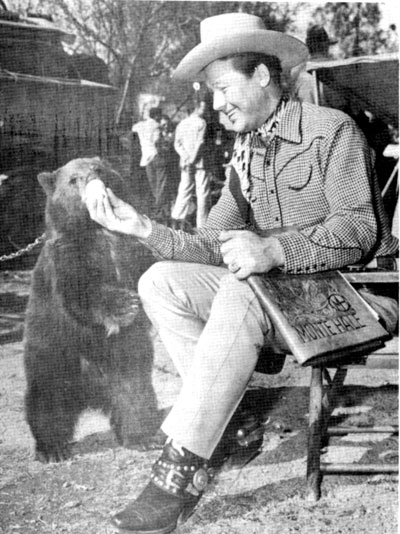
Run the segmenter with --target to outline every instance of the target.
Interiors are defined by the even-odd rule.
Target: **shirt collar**
[[[296,143],[300,143],[302,138],[301,129],[301,119],[302,111],[301,102],[294,100],[290,100],[287,104],[283,115],[280,121],[275,135],[290,142]]]
[[[247,132],[249,133],[237,134],[232,155],[231,164],[237,173],[239,177],[242,192],[247,201],[250,201],[251,190],[251,186],[249,178],[252,143],[259,137],[253,132]],[[299,144],[302,138],[301,133],[301,104],[297,101],[289,100],[287,103],[276,131],[276,136],[291,142]]]

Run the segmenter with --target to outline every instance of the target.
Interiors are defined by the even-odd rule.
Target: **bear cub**
[[[54,172],[39,173],[38,179],[46,194],[46,240],[34,269],[26,316],[24,338],[24,353],[27,388],[25,398],[26,418],[36,442],[36,459],[44,462],[65,460],[70,454],[71,442],[80,413],[88,407],[101,408],[110,415],[110,423],[120,445],[135,447],[151,446],[158,422],[157,400],[152,383],[153,348],[150,336],[150,324],[142,309],[136,289],[136,283],[143,269],[137,257],[138,243],[132,238],[111,233],[90,219],[84,200],[87,183],[95,179],[100,180],[124,200],[130,203],[129,193],[121,176],[104,161],[98,158],[74,159]]]

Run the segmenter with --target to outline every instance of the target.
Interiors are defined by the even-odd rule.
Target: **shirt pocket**
[[[309,150],[293,153],[283,161],[281,167],[277,161],[278,171],[276,178],[278,185],[281,190],[287,189],[294,192],[301,191],[308,188],[314,180],[313,179],[316,170],[315,165],[316,162],[310,157],[310,151]]]
[[[312,166],[308,166],[302,170],[301,166],[297,166],[295,171],[290,173],[287,181],[288,185],[288,189],[295,191],[300,191],[306,188],[310,185],[313,174],[313,170]]]

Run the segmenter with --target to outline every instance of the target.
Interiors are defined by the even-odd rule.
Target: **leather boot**
[[[167,534],[173,531],[180,524],[186,521],[192,513],[204,490],[208,481],[207,461],[183,448],[183,455],[169,443],[164,448],[162,455],[153,466],[150,481],[136,500],[132,502],[122,511],[113,516],[112,521],[120,532],[140,534]]]

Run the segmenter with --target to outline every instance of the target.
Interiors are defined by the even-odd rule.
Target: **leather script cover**
[[[282,273],[272,273],[249,276],[248,281],[272,321],[281,333],[291,352],[300,364],[305,365],[327,360],[328,356],[359,354],[364,350],[375,350],[382,345],[382,340],[391,337],[378,321],[378,316],[338,270],[304,275],[289,275]]]

